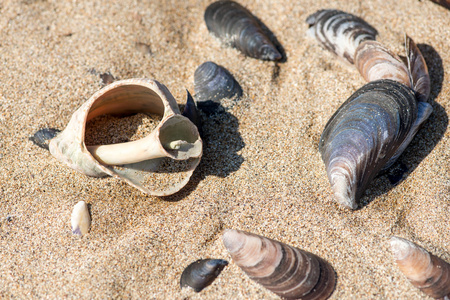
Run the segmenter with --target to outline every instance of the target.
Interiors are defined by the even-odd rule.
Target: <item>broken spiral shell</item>
[[[326,261],[311,253],[285,244],[277,241],[253,234],[237,230],[226,230],[223,236],[223,242],[235,263],[252,279],[276,294],[285,299],[326,299],[333,293],[335,286],[336,278],[334,270]]]
[[[202,155],[202,141],[199,135],[197,127],[187,118],[181,115],[176,101],[166,87],[155,80],[145,79],[128,79],[114,82],[96,93],[73,114],[69,123],[65,129],[50,141],[49,148],[52,155],[70,167],[89,176],[100,177],[109,175],[120,179],[146,193],[157,196],[164,196],[172,194],[180,190],[188,181],[199,162]],[[134,113],[155,114],[163,117],[158,126],[146,137],[136,141],[115,144],[86,146],[85,139],[86,123],[96,117],[103,115],[116,115],[120,116],[129,115]],[[164,183],[160,176],[170,176],[167,174],[175,174]],[[175,168],[170,167],[171,163],[176,164]]]
[[[273,61],[280,60],[282,56],[273,43],[262,28],[259,22],[253,14],[240,4],[233,1],[217,1],[208,6],[205,12],[204,17],[208,30],[226,45],[236,48],[249,57],[265,60],[269,60]]]
[[[392,252],[397,265],[401,271],[413,285],[431,297],[438,299],[450,299],[450,264],[439,258],[431,254],[421,247],[410,241],[397,237],[392,237],[390,241]]]

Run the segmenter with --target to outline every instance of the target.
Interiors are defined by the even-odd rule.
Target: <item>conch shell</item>
[[[281,297],[285,299],[327,299],[334,291],[336,280],[335,272],[329,263],[317,256],[308,252],[277,241],[253,234],[237,230],[226,230],[223,236],[223,242],[233,260],[250,278]]]
[[[197,127],[187,118],[181,115],[176,101],[166,87],[155,80],[145,79],[129,79],[114,82],[96,93],[74,113],[66,128],[49,142],[49,150],[53,156],[70,167],[89,176],[102,177],[109,175],[122,180],[146,193],[157,196],[164,196],[173,194],[185,186],[202,157],[202,141],[199,135]],[[148,136],[139,140],[117,144],[86,146],[85,141],[86,122],[98,116],[105,115],[127,115],[135,113],[156,114],[162,116],[161,122]],[[156,186],[161,179],[154,177],[159,173],[176,173],[175,180],[170,180],[169,184]],[[182,165],[175,170],[164,168],[170,162]]]
[[[438,299],[450,299],[450,264],[439,258],[431,254],[421,247],[407,240],[397,237],[392,237],[390,242],[394,258],[399,268],[412,284],[431,297]]]

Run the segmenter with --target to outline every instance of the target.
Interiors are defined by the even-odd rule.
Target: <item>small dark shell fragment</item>
[[[191,287],[195,292],[199,292],[212,283],[228,263],[226,260],[218,259],[200,259],[190,264],[183,272],[180,279],[180,287]]]
[[[60,131],[60,130],[52,128],[44,128],[39,130],[32,136],[28,139],[33,142],[36,145],[44,149],[49,150],[49,141],[57,135]]]
[[[213,62],[209,61],[200,65],[196,70],[194,74],[194,79],[195,99],[197,102],[201,102],[210,100],[215,102],[219,102],[219,100],[226,98],[240,97],[242,94],[242,90],[239,84],[230,73],[229,71]]]
[[[183,111],[182,115],[188,118],[191,122],[195,124],[200,131],[200,120],[198,114],[197,107],[195,102],[188,90],[186,90],[187,94],[187,97],[186,104]]]
[[[362,19],[356,16],[337,10],[320,10],[307,17],[306,22],[310,27],[307,34],[315,38],[327,49],[335,54],[339,57],[346,60],[353,65],[355,52],[360,43],[366,40],[375,40],[378,31]]]
[[[234,47],[242,52],[246,55],[258,59],[275,61],[280,60],[282,56],[271,40],[264,31],[257,18],[243,6],[233,1],[217,1],[208,6],[205,12],[204,17],[208,30],[228,46]]]

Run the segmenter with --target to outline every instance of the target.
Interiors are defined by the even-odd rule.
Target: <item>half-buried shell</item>
[[[410,241],[397,237],[392,237],[390,242],[394,258],[399,268],[412,284],[431,297],[438,299],[450,299],[450,264],[439,258],[431,254],[421,247]]]
[[[253,234],[237,230],[226,230],[223,236],[223,242],[233,260],[250,278],[281,297],[285,299],[327,299],[334,291],[336,280],[335,272],[329,263],[315,255],[308,252],[277,241]]]

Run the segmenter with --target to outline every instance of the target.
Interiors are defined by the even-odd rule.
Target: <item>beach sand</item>
[[[283,63],[266,62],[246,57],[236,50],[225,47],[208,32],[202,15],[210,1],[152,1],[120,0],[108,1],[5,0],[0,3],[0,298],[31,299],[71,298],[76,299],[274,299],[278,297],[251,280],[233,263],[221,240],[223,229],[231,228],[256,233],[311,252],[327,260],[337,272],[337,285],[331,299],[430,299],[409,283],[393,262],[388,239],[394,235],[413,241],[450,263],[450,132],[448,128],[450,105],[450,11],[427,0],[377,1],[240,1],[272,31],[286,52],[287,61]],[[227,68],[241,85],[244,94],[238,102],[225,100],[223,113],[203,117],[204,156],[187,186],[175,195],[163,198],[149,196],[114,178],[92,178],[70,169],[27,139],[40,129],[50,127],[63,130],[75,110],[104,85],[100,75],[109,72],[115,79],[152,78],[166,85],[180,104],[185,103],[187,89],[194,94],[193,76],[196,68],[208,59]],[[376,178],[365,192],[362,209],[350,211],[338,205],[333,199],[324,166],[318,151],[319,138],[328,119],[347,98],[365,83],[356,69],[343,64],[307,35],[306,17],[318,9],[335,8],[360,16],[379,31],[378,40],[397,53],[403,54],[403,37],[406,32],[419,46],[427,62],[432,82],[431,95],[434,111],[394,167],[406,166],[408,170],[398,185],[391,185],[387,174]],[[222,258],[230,262],[217,279],[199,294],[179,286],[180,274],[189,263],[202,258]],[[70,226],[71,209],[81,199],[88,203],[92,219],[91,231],[83,237],[72,234]]]

